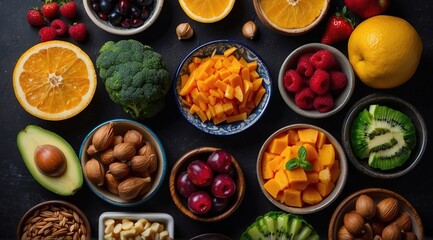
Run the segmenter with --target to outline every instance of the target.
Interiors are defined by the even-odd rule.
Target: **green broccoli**
[[[99,50],[99,54],[96,60],[96,66],[99,72],[99,75],[102,80],[111,99],[120,106],[135,119],[141,119],[154,117],[158,113],[163,110],[165,103],[165,97],[171,85],[171,76],[161,55],[153,50],[150,46],[144,45],[138,41],[130,39],[131,40],[121,40],[117,42],[109,41],[104,44]]]

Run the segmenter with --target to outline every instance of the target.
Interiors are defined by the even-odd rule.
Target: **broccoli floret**
[[[150,46],[144,45],[138,41],[130,39],[131,40],[121,40],[117,42],[109,41],[104,44],[100,49],[96,62],[99,74],[111,99],[120,106],[135,119],[139,119],[150,118],[162,111],[165,105],[165,97],[171,85],[171,77],[166,65],[161,55],[153,50]]]

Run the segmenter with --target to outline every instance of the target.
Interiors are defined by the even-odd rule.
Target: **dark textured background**
[[[93,237],[97,238],[98,216],[105,211],[162,212],[171,214],[175,220],[175,239],[183,239],[207,232],[220,232],[236,239],[256,217],[271,210],[277,210],[262,194],[257,182],[255,168],[257,155],[261,145],[269,135],[281,127],[294,123],[308,123],[315,124],[331,132],[340,140],[342,122],[347,111],[355,101],[378,90],[366,87],[358,80],[352,100],[339,114],[325,119],[308,119],[298,116],[285,105],[277,89],[277,77],[280,65],[290,52],[302,44],[319,41],[324,29],[324,22],[311,32],[301,36],[283,36],[270,31],[257,18],[251,0],[238,0],[229,16],[215,24],[203,24],[192,21],[184,14],[176,0],[166,0],[160,16],[153,27],[142,33],[131,37],[151,46],[163,56],[172,75],[186,53],[200,44],[217,39],[235,39],[243,41],[256,50],[268,64],[273,80],[273,90],[271,100],[265,113],[257,123],[246,131],[237,135],[224,137],[209,135],[196,129],[183,118],[176,107],[172,90],[168,95],[166,109],[154,119],[141,121],[158,135],[164,145],[168,161],[168,174],[175,160],[190,149],[206,145],[225,148],[238,158],[244,171],[247,184],[245,197],[242,204],[236,212],[226,220],[213,224],[195,222],[180,213],[170,198],[167,174],[163,185],[153,199],[135,208],[121,208],[108,204],[91,192],[86,183],[73,197],[62,197],[49,192],[34,180],[25,166],[16,145],[16,134],[28,124],[35,124],[57,133],[66,139],[77,152],[84,137],[91,129],[102,122],[115,118],[131,118],[110,100],[100,81],[91,104],[82,113],[68,120],[56,122],[40,120],[26,113],[14,97],[12,85],[12,74],[15,63],[21,54],[39,41],[37,30],[27,24],[25,16],[28,9],[34,6],[40,6],[40,1],[8,1],[0,0],[0,75],[0,238],[13,239],[19,219],[30,207],[45,200],[62,199],[74,203],[86,213],[91,223]],[[318,231],[322,238],[326,238],[329,220],[333,211],[340,201],[351,193],[363,188],[380,187],[396,191],[412,203],[423,219],[426,236],[433,237],[433,206],[432,149],[429,145],[422,160],[412,172],[400,178],[391,180],[377,180],[362,174],[350,165],[348,180],[343,192],[337,200],[325,210],[304,216]],[[433,49],[433,1],[413,0],[409,1],[393,1],[387,13],[406,19],[415,27],[423,39],[424,48],[418,71],[409,82],[397,88],[381,91],[403,98],[416,106],[423,116],[431,135],[431,124],[433,117],[431,105],[432,89],[431,84]],[[87,41],[78,45],[95,61],[98,50],[105,41],[130,38],[111,35],[97,28],[86,15],[81,1],[76,0],[79,6],[79,19],[88,24],[89,36]],[[182,22],[189,22],[195,30],[195,37],[187,41],[176,40],[175,27]],[[259,27],[259,37],[253,41],[244,38],[241,33],[242,23],[252,19]],[[328,16],[343,2],[333,1]],[[336,46],[346,54],[347,50],[345,42]],[[73,42],[70,37],[61,38]]]

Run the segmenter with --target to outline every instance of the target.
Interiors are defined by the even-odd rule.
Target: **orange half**
[[[228,15],[234,6],[235,0],[179,0],[179,3],[183,11],[192,19],[199,22],[204,23],[212,23],[221,20]]]

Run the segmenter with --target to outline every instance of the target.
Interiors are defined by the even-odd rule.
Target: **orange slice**
[[[221,20],[228,15],[234,6],[235,0],[179,0],[179,3],[184,12],[192,19],[199,22],[204,23],[212,23]]]
[[[82,111],[91,101],[96,90],[97,80],[95,69],[92,61],[86,53],[77,46],[68,42],[55,40],[53,41],[43,42],[35,45],[22,54],[16,64],[13,74],[13,86],[16,98],[25,110],[32,115],[45,120],[62,120],[73,117]]]
[[[277,26],[284,29],[292,29],[303,28],[309,25],[313,22],[318,18],[322,11],[325,5],[326,0],[261,0],[260,3],[263,12],[270,21]]]

